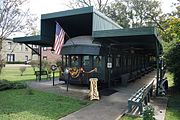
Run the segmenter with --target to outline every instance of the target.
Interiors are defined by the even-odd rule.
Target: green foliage
[[[19,69],[21,73],[21,76],[23,76],[24,71],[25,73],[26,67],[27,66],[21,66]]]
[[[120,119],[118,120],[142,120],[142,118],[137,116],[130,115],[126,115],[124,116]]]
[[[129,14],[127,6],[121,2],[116,1],[115,3],[112,3],[108,6],[106,8],[104,12],[105,14],[113,20],[117,22],[118,24],[124,28],[129,28],[130,26],[129,22],[131,21],[128,19],[128,14]]]
[[[71,98],[70,97],[58,96],[54,94],[40,92],[38,91],[32,90],[33,94],[32,95],[28,95],[26,89],[19,89],[17,90],[12,90],[2,91],[0,92],[0,96],[4,96],[2,97],[0,97],[0,114],[0,120],[12,120],[10,119],[17,120],[56,120],[71,113],[72,112],[76,111],[85,106],[89,104],[89,102],[85,101],[83,101]]]
[[[180,42],[180,28],[179,30],[180,24],[180,18],[176,18],[171,16],[171,17],[168,18],[162,25],[163,28],[165,28],[163,32],[162,30],[161,37],[163,40],[163,41],[168,42],[173,42],[171,41]]]
[[[30,64],[34,71],[35,73],[35,68],[37,67],[38,69],[39,65],[39,61],[37,60],[31,60]]]
[[[50,74],[52,72],[50,66],[51,68],[51,63],[46,60],[42,60],[42,64],[41,62],[42,66],[42,70],[45,71],[46,71]],[[38,60],[32,60],[30,63],[30,64],[33,68],[34,72],[37,70],[35,69],[40,67],[39,64],[40,64]]]
[[[160,17],[159,17],[162,12],[161,9],[160,5],[161,5],[159,1],[157,0],[123,0],[123,2],[119,0],[115,0],[117,1],[111,3],[110,5],[106,7],[105,11],[103,11],[106,15],[115,21],[124,28],[133,27],[134,27],[153,26],[157,24]]]
[[[61,67],[62,65],[62,61],[58,60],[56,62],[57,67]]]
[[[154,112],[154,108],[152,106],[148,105],[149,106],[146,106],[143,112],[143,120],[155,120],[154,115],[155,115]]]
[[[57,67],[59,70],[59,77],[63,76],[62,75],[62,61],[58,60],[56,62]]]
[[[167,72],[166,74],[168,82],[168,87],[173,87],[174,85],[174,77],[173,73]]]
[[[174,78],[174,83],[176,88],[180,89],[180,66],[179,68],[180,64],[180,45],[178,44],[175,45],[175,46],[170,49],[168,53],[167,52],[165,56],[166,60],[166,63],[168,67],[168,69],[172,74],[173,72]]]
[[[161,37],[163,40],[164,55],[165,65],[166,63],[167,68],[173,75],[174,79],[174,83],[177,88],[180,88],[180,60],[179,62],[180,56],[180,28],[180,18],[170,17],[162,24],[164,31],[161,31]]]
[[[9,81],[5,80],[0,80],[0,91],[8,89],[12,88],[11,87],[11,83]]]
[[[19,89],[26,88],[26,85],[22,84],[24,83],[13,82],[15,83],[5,80],[0,80],[0,91],[10,89]]]
[[[6,62],[6,64],[24,64],[24,60],[23,62],[21,61],[14,61],[12,62]]]
[[[47,71],[49,75],[50,73],[51,75],[52,70],[51,69],[51,63],[46,60],[42,60],[42,70]]]

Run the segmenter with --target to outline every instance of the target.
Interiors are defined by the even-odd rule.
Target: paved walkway
[[[28,85],[32,88],[37,90],[46,91],[44,92],[54,93],[58,95],[61,95],[73,97],[81,99],[86,99],[87,97],[87,95],[89,91],[87,88],[87,87],[74,86],[70,85],[69,86],[68,92],[67,93],[67,88],[66,83],[65,85],[63,81],[59,81],[56,77],[55,82],[55,86],[53,86],[53,82],[52,80],[50,81],[43,81],[43,80],[40,82],[35,82],[37,81],[31,82],[30,81]]]
[[[100,101],[96,101],[92,104],[62,118],[59,120],[118,120],[127,110],[127,101],[133,93],[143,86],[144,84],[148,84],[149,82],[155,78],[155,76],[156,72],[154,71],[150,73],[137,80],[134,82],[129,83],[127,87],[124,87],[120,86],[114,89],[119,91],[109,96],[101,96],[101,100]],[[52,86],[52,81],[49,81],[45,82],[32,82],[30,85],[32,88],[40,90],[54,93],[62,95],[72,96],[77,98],[83,99],[86,97],[89,90],[86,88],[82,87],[77,89],[76,87],[70,86],[69,92],[66,92],[66,85],[57,85],[53,87]],[[161,118],[157,120],[164,120],[162,119],[164,116],[167,103],[167,99],[163,100],[154,98],[156,99],[151,100],[153,105],[156,105],[156,118]],[[56,79],[56,84],[60,84],[59,83]],[[161,101],[163,101],[163,105]]]
[[[154,71],[145,76],[140,79],[139,79],[134,82],[129,83],[127,87],[119,87],[115,89],[119,91],[109,96],[106,96],[102,97],[100,101],[86,107],[65,117],[60,119],[61,120],[114,120],[119,118],[124,114],[127,109],[127,103],[128,97],[129,99],[131,95],[145,84],[147,84],[152,80],[154,79],[155,75],[156,72]]]

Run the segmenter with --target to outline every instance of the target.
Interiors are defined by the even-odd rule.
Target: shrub
[[[24,64],[24,61],[14,61],[12,62],[5,62],[8,64]]]
[[[21,77],[22,76],[26,69],[26,67],[25,66],[21,66],[19,69],[21,73]]]
[[[19,82],[13,83],[9,81],[5,80],[0,80],[0,91],[10,89],[21,89],[26,88],[26,85],[22,83]]]
[[[59,69],[59,77],[63,76],[62,75],[62,61],[58,60],[59,61],[56,61],[57,68]]]
[[[173,73],[174,77],[174,83],[176,88],[180,89],[180,66],[179,68],[180,64],[180,46],[179,44],[175,44],[167,53],[166,55],[165,53],[166,62],[168,70],[172,73]]]
[[[8,89],[10,89],[12,86],[10,82],[6,80],[0,80],[0,91]]]
[[[35,73],[35,68],[38,67],[39,67],[39,61],[35,60],[33,60],[30,62],[31,68],[32,66]]]
[[[143,120],[155,120],[154,115],[154,108],[152,106],[148,105],[149,106],[146,106],[143,112]]]

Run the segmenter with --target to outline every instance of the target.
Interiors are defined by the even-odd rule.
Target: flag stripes
[[[55,54],[58,54],[59,55],[61,51],[62,47],[64,43],[65,33],[61,26],[57,23],[56,24],[56,30],[55,37],[54,48]]]

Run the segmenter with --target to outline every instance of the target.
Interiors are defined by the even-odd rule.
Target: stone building
[[[4,40],[2,44],[2,59],[7,62],[23,62],[28,60],[32,58],[32,50],[25,45],[26,44],[19,43],[15,43],[11,40],[10,39],[8,40]]]
[[[7,62],[23,62],[33,60],[37,60],[39,59],[37,54],[35,53],[28,47],[24,44],[20,43],[15,43],[11,40],[10,39],[8,40],[4,40],[2,44],[2,59]],[[42,50],[42,59],[45,60],[50,61],[48,62],[55,63],[60,57],[60,55],[58,55],[54,54],[51,50],[51,47],[43,47]],[[37,45],[29,45],[33,48],[37,50],[39,49],[39,46]]]

